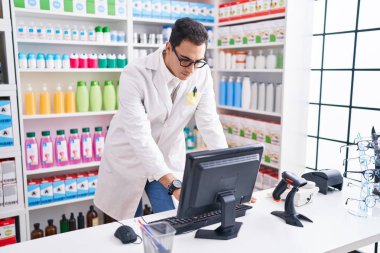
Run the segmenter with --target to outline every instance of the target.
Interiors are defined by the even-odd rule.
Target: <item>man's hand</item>
[[[178,179],[171,173],[169,173],[160,178],[159,181],[167,190],[169,186],[174,180]],[[173,192],[173,196],[179,201],[181,191],[182,190],[178,189]]]
[[[173,192],[173,196],[179,201],[181,193],[181,189],[177,189]]]
[[[250,203],[256,203],[256,198],[252,196],[251,199]]]

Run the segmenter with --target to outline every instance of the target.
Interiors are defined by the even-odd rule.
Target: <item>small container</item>
[[[97,26],[96,25],[95,30],[96,41],[100,43],[103,43],[103,33],[102,28],[101,26]]]
[[[106,54],[102,53],[98,55],[98,68],[107,68],[107,58]]]
[[[110,38],[112,43],[116,43],[117,41],[118,32],[116,30],[112,30],[111,33],[111,38]]]
[[[154,33],[150,33],[152,34],[149,34],[148,40],[148,44],[155,44],[156,42],[156,37]]]
[[[36,59],[36,55],[33,53],[29,53],[27,57],[28,64],[28,68],[33,69],[35,69],[37,64]]]
[[[32,22],[28,25],[27,30],[27,35],[29,39],[35,39],[37,38],[37,34],[36,27],[34,23],[35,22]]]
[[[47,54],[46,59],[46,68],[49,69],[54,69],[54,55],[52,54]]]
[[[17,26],[17,37],[20,39],[25,39],[27,36],[27,29],[23,21],[21,21]]]
[[[45,69],[46,67],[45,55],[42,53],[38,53],[37,56],[37,68],[40,69]]]
[[[169,223],[165,222],[157,222],[153,224],[148,224],[144,226],[140,227],[141,229],[143,244],[144,248],[144,252],[149,253],[157,252],[161,252],[160,247],[157,248],[157,244],[161,246],[166,252],[172,252],[174,237],[176,231]]]
[[[46,38],[46,30],[43,24],[41,22],[37,27],[37,38],[41,40],[47,39]]]
[[[139,43],[143,44],[147,44],[147,34],[145,33],[141,33],[140,36]]]
[[[117,42],[121,43],[125,43],[126,41],[126,36],[125,32],[121,31],[118,31],[117,40]]]
[[[107,68],[116,68],[116,55],[114,54],[107,54]]]
[[[77,53],[72,53],[70,56],[70,67],[73,68],[78,68],[79,66],[79,57]]]
[[[117,67],[119,68],[123,68],[127,65],[127,61],[126,56],[125,54],[118,54],[117,57]]]
[[[80,53],[79,60],[79,66],[77,67],[82,68],[88,68],[88,64],[87,66],[88,60],[88,55],[86,53],[82,53],[81,55]]]
[[[81,28],[79,32],[79,37],[81,41],[88,41],[88,34],[86,29],[85,26],[81,26]]]
[[[60,25],[57,25],[54,30],[55,31],[54,34],[55,40],[62,40],[63,38],[63,31]]]
[[[76,25],[74,25],[71,30],[72,40],[77,41],[79,40],[79,32]]]
[[[89,55],[88,60],[88,68],[98,68],[98,59],[97,54],[93,53]]]
[[[27,55],[24,53],[20,53],[18,54],[19,68],[22,69],[27,69],[28,65],[27,60]]]
[[[54,38],[54,30],[52,24],[48,24],[46,27],[46,39],[49,40],[53,40]]]
[[[139,43],[138,38],[139,37],[138,33],[134,32],[133,37],[133,42],[134,44],[138,44]]]
[[[104,26],[102,29],[103,33],[103,42],[106,43],[110,43],[111,41],[111,37],[110,28],[108,26]]]
[[[63,39],[67,41],[70,41],[71,39],[71,30],[70,26],[66,25],[63,30]]]
[[[70,67],[70,58],[68,54],[63,54],[62,57],[62,68],[67,69],[71,68]]]
[[[54,57],[54,68],[57,69],[61,69],[62,67],[62,62],[60,54],[55,54]]]
[[[88,30],[88,40],[91,41],[96,41],[96,37],[94,28],[92,27],[91,26]]]
[[[163,35],[161,34],[157,34],[156,37],[156,44],[160,45],[164,44],[163,37]]]

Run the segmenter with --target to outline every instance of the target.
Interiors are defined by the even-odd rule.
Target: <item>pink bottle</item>
[[[87,163],[87,162],[91,162],[93,159],[93,158],[92,140],[89,128],[83,128],[82,131],[81,142],[81,146],[82,162]]]
[[[40,140],[40,149],[41,167],[44,168],[49,168],[54,166],[54,159],[53,144],[52,140],[50,136],[50,131],[42,131],[42,136]]]
[[[93,53],[89,55],[87,64],[88,66],[88,68],[98,68],[98,61],[97,54]]]
[[[78,68],[79,66],[79,57],[77,53],[72,53],[70,56],[70,68]]]
[[[77,129],[70,129],[70,134],[68,143],[69,159],[69,163],[72,164],[76,164],[80,163],[82,159],[81,157],[81,153],[80,142],[81,142],[79,134]]]
[[[77,67],[82,68],[88,68],[88,55],[84,53],[82,53],[81,55],[80,53],[79,60],[79,66]]]
[[[104,137],[102,133],[102,127],[95,127],[95,132],[93,138],[93,142],[94,160],[96,161],[100,161],[101,159],[104,148]]]
[[[34,170],[39,168],[39,163],[38,146],[37,141],[35,137],[35,133],[33,132],[28,132],[26,135],[27,137],[25,141],[26,162],[26,166],[27,170]]]
[[[63,166],[68,165],[68,155],[67,142],[64,134],[64,130],[57,130],[57,135],[55,141],[55,151],[56,165],[59,166]]]

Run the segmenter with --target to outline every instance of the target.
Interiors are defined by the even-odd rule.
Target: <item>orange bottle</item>
[[[73,87],[71,85],[68,87],[68,91],[65,94],[65,112],[68,113],[75,113],[76,104],[75,103],[75,94],[73,90]]]
[[[43,88],[41,93],[40,94],[40,114],[49,114],[51,113],[51,109],[50,96],[49,91],[48,93],[46,82],[44,85],[43,83]]]
[[[29,83],[28,86],[27,92],[25,92],[25,115],[35,115],[36,113],[36,104],[35,93],[34,93],[31,85]]]
[[[54,93],[54,113],[58,114],[63,113],[64,113],[64,93],[62,91],[61,85],[58,83],[56,90]]]

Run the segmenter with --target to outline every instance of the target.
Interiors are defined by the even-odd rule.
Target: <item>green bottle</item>
[[[119,107],[119,80],[117,81],[116,92],[116,109],[120,108]]]
[[[89,96],[85,81],[78,81],[77,85],[76,94],[76,111],[79,112],[88,112],[89,110]]]
[[[64,215],[63,213],[62,218],[60,221],[60,233],[64,233],[69,231],[69,223],[68,219],[65,217],[65,213]]]
[[[91,81],[91,85],[89,95],[90,111],[94,112],[97,111],[101,111],[102,107],[102,92],[98,81]]]
[[[108,80],[109,81],[105,81],[105,84],[103,92],[103,102],[104,110],[108,111],[115,110],[116,104],[116,95],[114,86],[112,81]]]
[[[279,69],[283,69],[283,59],[284,61],[283,56],[283,52],[282,50],[277,54],[276,63],[276,68]]]

